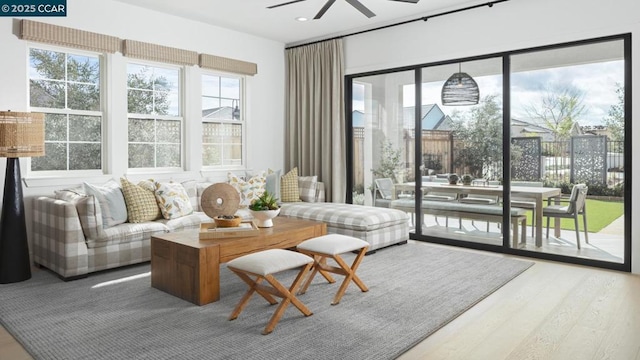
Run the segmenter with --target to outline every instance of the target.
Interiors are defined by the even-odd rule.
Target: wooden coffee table
[[[325,223],[282,217],[275,217],[273,228],[262,228],[258,236],[203,240],[199,240],[199,234],[197,230],[171,233],[153,236],[151,240],[151,286],[198,305],[203,305],[220,300],[220,265],[240,256],[262,250],[276,248],[292,248],[305,240],[326,234],[327,228]]]

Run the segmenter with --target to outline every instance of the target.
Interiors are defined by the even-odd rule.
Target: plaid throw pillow
[[[128,214],[128,222],[133,223],[137,223],[156,220],[162,216],[153,191],[151,191],[133,183],[124,178],[121,178],[122,191],[124,196]]]
[[[309,176],[303,177],[298,177],[298,182],[300,197],[301,200],[305,202],[315,202],[315,198],[317,187],[317,176]]]
[[[93,195],[86,195],[80,192],[76,189],[71,190],[63,190],[55,192],[56,198],[62,200],[70,202],[74,204],[77,210],[82,229],[86,239],[96,240],[100,238],[104,235],[101,211],[99,204]]]
[[[281,181],[281,202],[297,202],[301,201],[300,196],[298,178],[298,171],[296,166],[286,174],[282,176]]]

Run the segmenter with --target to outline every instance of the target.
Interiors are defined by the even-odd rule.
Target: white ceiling
[[[287,2],[292,0],[122,0],[116,0],[121,2],[206,23],[255,35],[292,45],[331,37],[377,27],[475,5],[488,3],[488,0],[421,0],[416,4],[385,0],[361,0],[359,1],[377,15],[369,19],[344,0],[337,0],[319,20],[312,19],[325,4],[327,0],[307,0],[284,6],[270,9],[266,7]],[[297,21],[296,17],[305,17],[310,20],[303,22]]]

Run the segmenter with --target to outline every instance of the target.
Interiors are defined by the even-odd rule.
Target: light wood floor
[[[589,359],[640,360],[640,276],[600,269],[535,260],[535,265],[403,355],[399,360],[428,359],[491,359],[556,359],[560,360]],[[0,327],[0,359],[18,360],[31,358],[9,333]],[[512,256],[482,252],[493,256],[506,257]],[[419,244],[423,246],[440,246],[428,244]]]

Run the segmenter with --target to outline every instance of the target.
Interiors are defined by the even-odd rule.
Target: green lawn
[[[624,211],[624,202],[616,202],[587,199],[586,207],[587,211],[587,223],[589,232],[598,232],[619,217],[623,215]],[[573,219],[561,219],[561,229],[570,230],[574,230],[575,228]],[[583,231],[583,223],[582,216],[578,217],[580,231]],[[528,211],[527,218],[528,216],[527,223],[532,224],[532,213]],[[543,226],[546,226],[546,216],[543,219]],[[550,228],[553,228],[553,218],[550,223]]]

